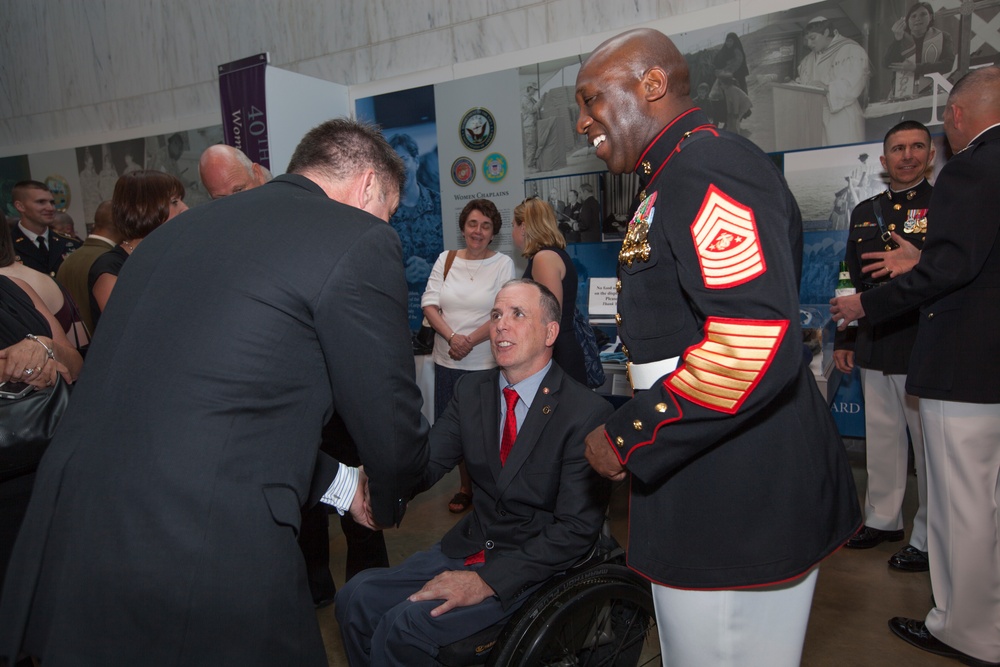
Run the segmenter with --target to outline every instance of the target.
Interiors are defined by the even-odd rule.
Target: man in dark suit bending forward
[[[332,465],[327,476],[316,462],[323,426],[335,411],[343,417],[370,478],[370,511],[379,525],[397,525],[427,459],[420,393],[415,383],[406,307],[407,295],[399,238],[386,222],[396,207],[404,173],[400,159],[375,129],[351,121],[334,119],[310,131],[295,150],[286,174],[238,196],[206,203],[170,221],[145,240],[122,273],[87,357],[87,368],[42,463],[0,600],[0,661],[14,662],[19,648],[48,665],[79,664],[189,665],[212,664],[326,666],[327,661],[297,542],[301,506],[322,495],[331,504],[364,517],[359,469]]]

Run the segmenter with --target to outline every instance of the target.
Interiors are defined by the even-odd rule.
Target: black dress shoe
[[[862,528],[844,545],[848,548],[863,549],[873,548],[884,541],[893,542],[897,542],[902,540],[904,536],[904,530],[886,531],[866,526],[862,526]]]
[[[981,660],[955,649],[939,640],[928,631],[924,622],[919,620],[900,617],[893,617],[888,623],[891,631],[906,642],[918,648],[934,654],[958,660],[964,664],[976,667],[1000,667],[1000,663],[989,662]]]
[[[929,567],[928,556],[927,552],[921,551],[910,545],[906,545],[887,560],[891,568],[907,572],[921,572],[928,571]]]

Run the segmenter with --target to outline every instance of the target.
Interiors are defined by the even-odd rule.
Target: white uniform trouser
[[[905,392],[906,374],[885,375],[881,371],[861,369],[865,408],[867,475],[867,487],[865,501],[865,526],[889,531],[903,529],[902,506],[906,489],[908,469],[908,450],[907,427],[913,446],[919,505],[914,520],[909,543],[921,551],[927,551],[927,485],[923,435],[919,413],[919,399]]]
[[[929,546],[930,577],[936,605],[926,617],[926,626],[936,638],[961,651],[988,662],[1000,662],[1000,509],[1000,404],[977,404],[921,399],[920,410],[924,428],[927,457]]]
[[[814,567],[809,573],[792,581],[772,586],[734,590],[700,591],[677,589],[654,584],[652,588],[664,667],[799,667],[818,570]]]

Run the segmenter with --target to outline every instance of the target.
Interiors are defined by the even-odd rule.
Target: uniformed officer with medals
[[[838,369],[849,374],[856,363],[860,367],[865,405],[867,484],[865,500],[865,526],[845,546],[867,550],[885,541],[898,542],[904,537],[902,507],[908,475],[909,440],[914,453],[919,503],[908,544],[889,558],[890,567],[903,571],[918,572],[927,570],[927,490],[923,437],[917,398],[906,393],[905,385],[910,353],[916,338],[919,313],[915,309],[874,327],[867,318],[859,321],[858,326],[836,333],[834,358]],[[889,189],[861,203],[853,210],[845,255],[851,279],[858,292],[864,292],[892,279],[902,271],[885,265],[885,254],[904,245],[917,257],[927,230],[927,211],[933,188],[924,177],[935,154],[928,129],[918,121],[905,121],[891,128],[885,137],[881,162],[889,177]]]
[[[581,110],[577,125],[612,173],[638,172],[642,190],[619,256],[618,325],[629,359],[629,377],[636,394],[587,438],[587,458],[599,473],[614,480],[630,476],[628,566],[652,581],[664,664],[798,666],[819,562],[845,542],[862,524],[849,464],[827,406],[803,360],[798,300],[802,231],[800,212],[779,170],[762,151],[743,137],[716,129],[690,98],[687,65],[673,43],[659,31],[639,28],[606,41],[587,59],[577,78],[576,98]]]

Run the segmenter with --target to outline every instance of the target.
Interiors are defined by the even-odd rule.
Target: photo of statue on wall
[[[1000,57],[1000,5],[990,0],[972,0],[963,4],[952,0],[830,0],[679,35],[674,39],[689,63],[692,97],[717,125],[744,135],[768,152],[878,141],[891,126],[904,119],[920,120],[935,132],[940,131],[942,108],[952,84],[970,68],[996,63]]]
[[[595,154],[595,149],[588,144],[586,137],[575,132],[579,110],[575,98],[575,82],[584,56],[580,56],[519,68],[520,116],[525,174],[530,177],[544,175],[552,176],[602,170],[607,167]]]
[[[799,205],[805,230],[845,230],[849,228],[851,211],[861,202],[885,190],[887,185],[879,158],[882,154],[882,148],[880,144],[863,144],[788,153],[784,155],[785,174],[786,180]]]
[[[144,139],[131,139],[76,148],[76,158],[80,184],[80,192],[84,213],[84,224],[94,223],[94,214],[101,201],[111,200],[118,177],[126,172],[143,168],[144,154]]]
[[[868,11],[868,3],[848,2],[824,2],[681,35],[678,43],[689,64],[693,97],[717,125],[746,137],[768,152],[866,141],[863,107],[871,68],[865,47],[857,41],[862,35],[842,4]]]

